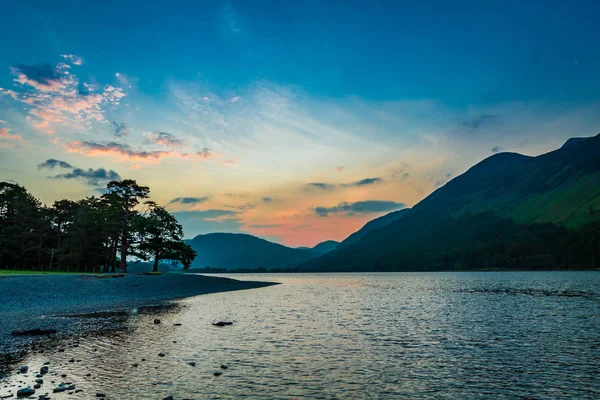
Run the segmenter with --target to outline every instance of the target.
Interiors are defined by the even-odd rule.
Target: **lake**
[[[176,399],[229,398],[241,396],[256,398],[410,398],[469,399],[474,398],[513,399],[600,399],[600,272],[475,272],[471,273],[292,274],[222,275],[243,280],[275,281],[283,284],[266,288],[198,296],[179,301],[177,309],[158,315],[139,315],[129,319],[130,330],[82,338],[62,353],[31,354],[22,362],[35,369],[48,360],[54,373],[67,373],[67,378],[47,376],[45,380],[74,382],[82,392],[51,394],[51,398],[93,398],[98,391],[113,399],[159,399],[171,395]],[[232,321],[233,325],[220,328],[211,324],[220,321]],[[53,385],[46,383],[40,394],[52,389]],[[17,375],[7,378],[7,383],[18,381]],[[0,383],[0,396],[7,393]],[[161,324],[153,324],[154,318],[161,318]]]

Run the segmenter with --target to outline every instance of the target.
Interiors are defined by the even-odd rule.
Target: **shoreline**
[[[99,331],[106,331],[125,328],[123,317],[140,313],[154,312],[170,305],[176,300],[206,294],[261,288],[278,284],[270,282],[244,281],[228,278],[187,274],[141,275],[58,275],[19,275],[5,276],[0,279],[0,318],[5,322],[0,325],[0,357],[9,358],[11,354],[27,352],[46,342],[56,339],[66,339]],[[56,334],[33,336],[14,336],[11,332],[29,330],[38,328],[57,330]]]

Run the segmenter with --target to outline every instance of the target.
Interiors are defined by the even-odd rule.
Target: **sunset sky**
[[[127,1],[6,1],[2,7],[0,66],[0,179],[22,184],[45,203],[100,194],[110,179],[131,178],[151,188],[151,198],[177,214],[188,238],[203,232],[245,232],[291,246],[310,246],[327,239],[342,240],[371,219],[397,209],[409,207],[475,163],[499,151],[513,151],[535,155],[557,148],[568,138],[600,133],[600,1],[318,1],[275,1],[141,2]]]

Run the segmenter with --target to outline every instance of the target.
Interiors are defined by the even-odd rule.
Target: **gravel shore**
[[[19,337],[11,335],[12,331],[40,328],[45,329],[56,329],[61,337],[93,328],[88,324],[81,323],[77,318],[63,318],[59,316],[121,310],[130,312],[140,307],[163,304],[171,300],[204,294],[258,288],[273,285],[273,283],[239,281],[231,279],[200,275],[184,274],[166,274],[162,275],[46,275],[12,276],[0,277],[0,354],[7,353],[38,339],[34,337]]]

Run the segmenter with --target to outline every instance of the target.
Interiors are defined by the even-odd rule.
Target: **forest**
[[[598,269],[600,257],[600,222],[594,221],[577,228],[570,229],[551,223],[518,223],[509,218],[498,216],[491,212],[470,213],[457,217],[451,217],[441,212],[424,216],[409,215],[398,221],[393,235],[384,235],[378,231],[369,235],[357,245],[323,256],[319,268],[309,264],[298,268],[310,271],[457,271],[480,270],[549,270]],[[382,247],[374,247],[374,242]]]
[[[110,181],[100,197],[91,196],[77,201],[67,200],[57,200],[50,206],[43,204],[23,187],[15,183],[0,182],[0,269],[21,270],[87,272],[127,272],[127,257],[153,262],[153,272],[157,271],[159,263],[167,261],[188,269],[197,253],[183,241],[182,225],[164,208],[149,200],[150,188],[138,184],[135,180]]]

